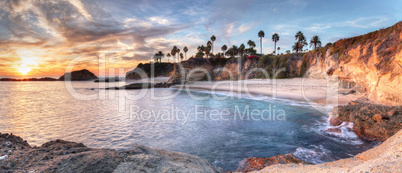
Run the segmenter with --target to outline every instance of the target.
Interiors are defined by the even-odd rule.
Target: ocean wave
[[[333,160],[334,160],[333,155],[332,157],[332,152],[326,149],[321,145],[315,146],[317,145],[310,145],[309,148],[301,147],[297,148],[295,152],[292,154],[294,155],[300,159],[304,161],[309,162],[314,164],[318,164]]]

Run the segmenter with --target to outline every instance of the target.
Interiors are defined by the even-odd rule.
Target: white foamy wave
[[[308,149],[308,148],[301,147],[297,148],[295,152],[292,154],[294,155],[298,158],[304,161],[309,162],[314,164],[318,164],[326,162],[330,160],[332,160],[331,155],[331,151],[330,151],[326,149],[321,145],[317,146],[313,145],[310,145],[311,148]]]
[[[353,123],[344,122],[339,126],[331,126],[329,123],[329,118],[324,116],[322,121],[317,121],[316,125],[310,128],[309,130],[315,131],[315,132],[331,139],[338,142],[355,145],[360,145],[364,143],[352,130],[353,128]]]

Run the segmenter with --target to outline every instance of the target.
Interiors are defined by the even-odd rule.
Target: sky
[[[273,33],[278,33],[280,37],[277,46],[281,47],[280,53],[290,49],[295,41],[295,35],[297,31],[302,31],[308,40],[315,35],[319,36],[323,45],[341,39],[355,36],[391,26],[402,20],[402,0],[335,0],[198,0],[194,1],[182,0],[165,0],[161,1],[151,0],[1,0],[0,4],[0,77],[20,77],[59,76],[70,70],[88,69],[98,75],[124,75],[125,71],[132,70],[139,63],[149,62],[153,54],[160,50],[166,54],[175,46],[182,50],[184,46],[188,47],[187,57],[194,55],[198,46],[204,45],[215,34],[214,53],[221,52],[221,46],[225,44],[229,47],[235,45],[246,44],[248,40],[256,41],[258,51],[260,49],[258,33],[262,29],[265,33],[262,46],[264,54],[273,52],[274,44],[271,38]],[[167,57],[162,60],[167,62]]]

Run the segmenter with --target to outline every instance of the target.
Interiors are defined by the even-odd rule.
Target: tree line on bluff
[[[263,32],[262,30],[258,32],[258,36],[260,39],[260,54],[258,54],[256,49],[256,43],[250,39],[247,43],[248,49],[243,43],[238,47],[235,45],[229,48],[226,44],[221,47],[222,52],[214,54],[214,43],[216,38],[213,34],[210,39],[206,45],[202,45],[197,47],[197,52],[195,57],[204,57],[208,58],[212,57],[217,58],[224,58],[225,56],[229,56],[233,57],[239,54],[242,58],[245,55],[259,55],[261,58],[263,54],[262,49],[262,40],[265,36],[264,30]],[[175,62],[182,61],[187,58],[188,47],[186,45],[183,49],[184,54],[179,52],[182,51],[177,46],[173,46],[172,50],[166,54],[167,62],[171,62],[170,61],[171,56],[174,63]],[[300,52],[307,51],[307,49],[303,49],[308,45],[307,41],[304,35],[301,31],[298,31],[295,36],[296,41],[292,47],[292,49],[296,54]],[[280,39],[279,33],[274,33],[272,36],[272,40],[274,43],[274,50],[271,55],[279,55],[279,51],[282,49],[278,46],[277,48],[277,43]],[[316,50],[321,47],[321,43],[320,38],[317,34],[310,39],[310,47],[312,47]],[[163,58],[165,58],[165,54],[161,51],[159,51],[153,55],[154,61],[161,63]],[[290,50],[286,50],[287,55],[291,53]]]

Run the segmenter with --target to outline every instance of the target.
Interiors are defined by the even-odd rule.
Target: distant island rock
[[[120,79],[116,77],[117,78],[107,78],[101,79],[97,79],[93,82],[103,82],[107,83],[112,82],[118,82],[122,80]]]
[[[94,80],[99,78],[91,72],[85,69],[82,70],[78,71],[74,71],[70,73],[66,73],[62,76],[58,79],[60,80],[65,81],[77,81]]]
[[[0,81],[57,81],[57,79],[48,77],[43,77],[45,78],[27,78],[21,79],[5,78],[1,78]]]

